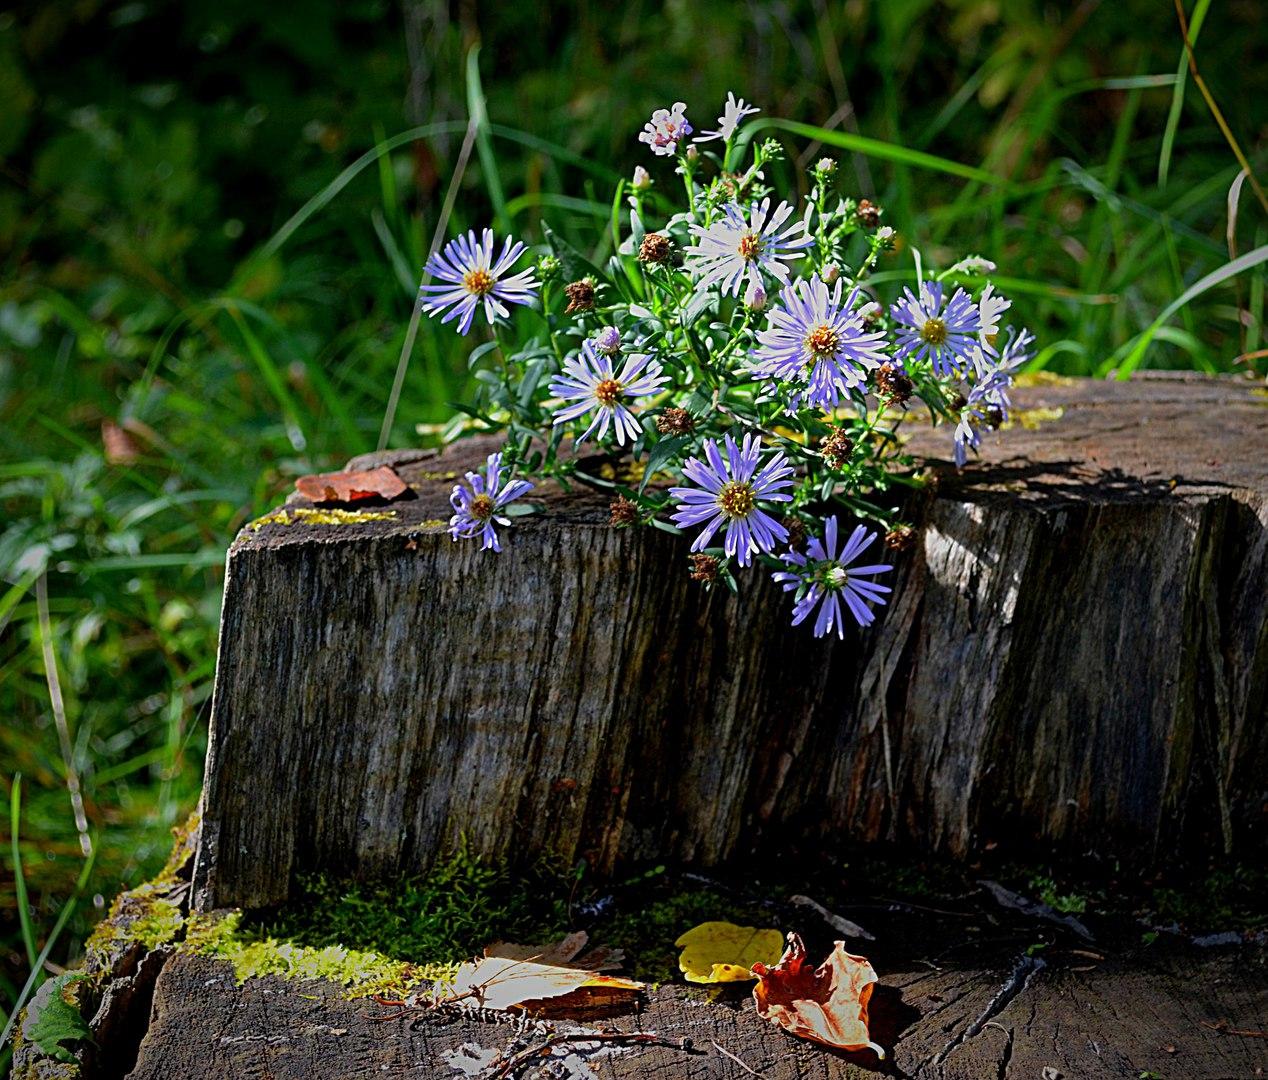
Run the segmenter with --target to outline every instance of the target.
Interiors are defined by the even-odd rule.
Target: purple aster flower
[[[671,156],[676,153],[679,142],[692,132],[692,127],[685,116],[685,102],[675,102],[671,110],[659,109],[654,111],[650,120],[637,138],[648,145],[657,156]]]
[[[804,249],[813,245],[813,237],[807,235],[809,206],[806,216],[785,229],[785,224],[795,208],[790,204],[782,201],[772,214],[770,210],[770,198],[766,198],[746,216],[744,210],[736,203],[727,204],[721,219],[708,226],[692,224],[689,229],[696,239],[695,245],[682,251],[688,270],[699,277],[697,288],[719,284],[723,292],[738,297],[744,283],[762,285],[762,271],[786,285],[790,271],[784,262],[803,257]]]
[[[618,444],[623,445],[627,438],[636,441],[642,431],[639,424],[624,402],[630,399],[655,394],[668,379],[660,364],[646,355],[633,354],[628,357],[618,374],[614,372],[612,355],[598,351],[589,340],[583,342],[581,355],[565,359],[563,372],[554,377],[550,385],[550,393],[566,402],[555,415],[554,424],[558,425],[593,411],[595,415],[590,425],[576,441],[581,442],[598,428],[598,437],[602,438],[613,424]]]
[[[969,449],[976,450],[980,444],[979,426],[997,427],[1008,420],[1011,407],[1010,391],[1016,370],[1031,359],[1029,347],[1034,341],[1033,335],[1025,329],[1015,333],[1010,327],[1007,340],[998,354],[981,348],[974,349],[971,364],[973,385],[961,410],[954,437],[954,458],[957,466],[964,467]]]
[[[845,619],[841,606],[842,600],[859,626],[869,626],[876,617],[869,604],[885,604],[890,587],[865,579],[893,569],[887,564],[858,566],[852,565],[878,536],[859,524],[837,554],[838,524],[836,516],[826,519],[824,539],[810,538],[805,555],[793,550],[781,556],[792,569],[774,572],[773,580],[783,586],[784,591],[800,591],[793,610],[792,626],[800,625],[818,607],[814,630],[815,637],[821,637],[835,630],[842,640],[845,635]]]
[[[835,408],[842,396],[865,383],[867,371],[879,367],[887,358],[881,347],[885,335],[879,331],[868,331],[861,317],[853,310],[859,292],[856,288],[842,301],[843,282],[839,279],[831,289],[815,274],[808,280],[803,279],[782,294],[781,305],[770,312],[768,328],[757,335],[760,347],[754,356],[754,374],[805,385],[806,389],[795,393],[789,403],[794,412],[803,401],[826,410]]]
[[[759,501],[788,502],[792,496],[780,489],[791,487],[793,470],[782,452],[776,453],[759,472],[758,466],[762,448],[759,438],[751,434],[745,436],[740,447],[729,434],[725,438],[725,459],[714,440],[704,440],[704,459],[691,459],[683,465],[683,475],[699,487],[672,487],[669,492],[679,500],[679,508],[673,519],[675,524],[684,527],[703,524],[704,528],[692,545],[691,551],[703,551],[718,529],[726,523],[725,551],[728,556],[736,557],[740,566],[748,566],[752,552],[771,552],[776,543],[787,540],[787,529],[758,506]]]
[[[896,358],[901,361],[913,356],[916,360],[931,359],[935,374],[941,377],[957,374],[970,362],[981,326],[981,312],[963,289],[958,289],[943,308],[943,286],[937,281],[926,281],[921,286],[919,299],[908,289],[904,289],[904,295],[891,307],[891,314],[898,324]]]
[[[509,527],[509,518],[497,512],[508,504],[527,493],[535,485],[525,480],[511,480],[501,486],[501,453],[495,453],[488,456],[484,476],[477,472],[467,472],[466,477],[468,487],[461,484],[455,485],[450,500],[455,512],[449,523],[449,530],[453,540],[482,538],[481,550],[502,551],[493,523]]]
[[[497,316],[508,317],[506,303],[527,304],[539,287],[531,269],[504,278],[506,273],[525,250],[525,243],[505,239],[500,256],[494,259],[495,242],[493,231],[486,228],[478,242],[474,230],[454,239],[428,261],[424,271],[440,283],[420,286],[424,309],[431,317],[447,310],[441,324],[460,318],[458,329],[463,336],[468,332],[477,309],[482,303],[487,320],[491,325]]]

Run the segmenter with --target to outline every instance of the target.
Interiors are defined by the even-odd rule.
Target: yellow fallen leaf
[[[757,977],[750,970],[755,963],[771,965],[778,962],[784,939],[778,930],[743,927],[729,922],[712,921],[700,924],[679,937],[675,944],[682,949],[679,960],[680,969],[688,981],[699,983],[714,983],[751,980]]]
[[[470,1000],[483,1007],[502,1011],[518,1007],[536,1011],[545,1002],[583,991],[583,997],[608,999],[615,993],[637,993],[645,988],[645,984],[625,978],[505,957],[488,957],[462,965],[442,1001]]]

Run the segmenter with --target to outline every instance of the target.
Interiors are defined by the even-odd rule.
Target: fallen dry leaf
[[[487,957],[461,966],[444,1000],[473,1000],[483,1007],[502,1011],[517,1008],[538,1013],[547,1008],[594,1007],[645,989],[645,984],[617,976],[505,957]]]
[[[679,937],[674,944],[682,949],[679,959],[680,969],[688,981],[707,984],[755,979],[752,969],[756,964],[774,963],[780,952],[782,937],[778,930],[746,927],[723,921],[713,921],[700,924]]]
[[[296,480],[296,489],[300,494],[316,503],[327,502],[351,502],[376,497],[388,500],[396,499],[408,490],[407,486],[390,466],[381,466],[372,470],[352,472],[337,472],[304,476]]]
[[[759,1015],[777,1024],[794,1035],[846,1050],[872,1049],[882,1059],[885,1055],[883,1049],[870,1040],[867,1024],[867,1007],[877,976],[867,959],[846,953],[842,940],[835,943],[833,952],[821,966],[812,969],[806,962],[805,946],[798,934],[788,933],[786,951],[773,969],[759,963],[752,968],[758,979],[753,994]]]
[[[597,972],[616,970],[622,965],[624,958],[623,950],[601,946],[583,951],[588,941],[588,934],[584,931],[577,931],[554,943],[540,944],[521,944],[498,942],[485,948],[485,956],[530,961],[537,963]]]

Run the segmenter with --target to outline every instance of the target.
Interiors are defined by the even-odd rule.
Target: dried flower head
[[[823,439],[820,445],[820,454],[831,467],[838,470],[842,469],[850,460],[854,447],[854,442],[846,433],[844,429],[839,427],[834,427],[828,436]]]
[[[888,531],[884,537],[884,545],[891,550],[898,552],[910,550],[914,545],[916,537],[915,529],[906,525],[898,525]]]
[[[623,496],[618,496],[609,506],[610,513],[609,524],[617,528],[625,528],[638,524],[640,520],[639,508],[637,504]]]
[[[894,404],[903,405],[911,398],[914,388],[911,378],[900,366],[890,363],[884,363],[876,372],[875,380],[878,393],[886,400]]]
[[[593,310],[595,293],[594,284],[590,279],[583,279],[567,284],[564,291],[569,301],[564,314],[569,314]]]
[[[663,435],[689,435],[695,431],[695,420],[687,410],[676,407],[668,407],[656,419],[657,430]]]
[[[643,262],[658,264],[664,262],[670,257],[672,244],[668,237],[658,233],[648,233],[643,236],[638,255],[638,259]]]
[[[707,584],[711,584],[717,580],[719,574],[720,562],[716,557],[703,553],[695,553],[689,556],[690,574],[690,579]]]
[[[879,225],[883,210],[878,206],[867,199],[861,199],[858,204],[856,212],[860,223],[867,228],[875,228]]]
[[[787,516],[782,520],[788,534],[787,544],[790,550],[803,551],[807,537],[806,528],[801,519],[793,516]]]

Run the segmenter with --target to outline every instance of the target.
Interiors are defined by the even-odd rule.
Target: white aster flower
[[[724,112],[718,119],[719,128],[715,131],[707,131],[692,141],[698,143],[721,139],[727,142],[731,139],[741,120],[747,116],[761,112],[760,108],[748,106],[742,97],[737,101],[732,92],[728,91]]]
[[[623,402],[656,393],[668,379],[659,363],[642,354],[629,355],[619,373],[614,372],[612,355],[597,351],[589,340],[583,342],[581,354],[564,360],[563,371],[550,383],[550,393],[564,401],[553,421],[558,425],[591,412],[595,414],[588,428],[576,441],[581,442],[597,429],[601,439],[613,425],[618,444],[638,439],[642,431],[637,420]]]
[[[943,276],[947,276],[963,274],[982,275],[994,272],[997,268],[994,262],[979,255],[969,255],[949,268]]]
[[[762,272],[772,275],[782,286],[787,283],[790,271],[785,261],[801,258],[814,241],[808,233],[809,206],[804,218],[784,228],[795,207],[784,201],[771,213],[770,199],[766,198],[747,215],[738,204],[732,203],[725,206],[723,218],[707,227],[694,224],[689,229],[696,239],[695,245],[682,251],[688,271],[699,276],[698,287],[703,288],[719,283],[723,292],[738,297],[744,283],[762,285]]]
[[[646,143],[657,156],[671,156],[677,152],[678,143],[691,133],[693,129],[685,116],[685,102],[675,102],[671,110],[659,109],[654,111],[650,120],[638,137],[639,141]]]

